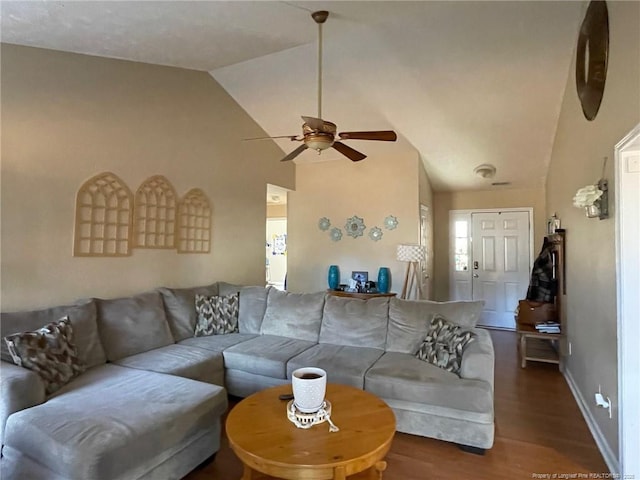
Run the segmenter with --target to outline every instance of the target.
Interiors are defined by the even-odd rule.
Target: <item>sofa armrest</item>
[[[492,340],[488,331],[483,329],[475,328],[472,330],[476,334],[476,338],[464,351],[461,364],[460,374],[461,378],[481,380],[489,382],[493,390],[494,384],[494,367],[495,357]]]
[[[4,446],[4,433],[7,418],[12,414],[21,410],[43,403],[45,400],[45,387],[43,382],[39,376],[34,372],[25,368],[4,361],[0,361],[0,439]]]

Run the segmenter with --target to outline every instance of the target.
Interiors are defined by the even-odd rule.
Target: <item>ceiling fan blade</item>
[[[303,140],[296,135],[284,135],[282,136],[270,136],[260,137],[246,138],[241,140],[243,141],[264,140],[269,139],[289,138],[291,141],[299,141]]]
[[[281,161],[288,161],[292,160],[308,148],[306,144],[302,144],[283,158]]]
[[[355,162],[363,160],[367,156],[360,152],[338,141],[333,143],[333,147],[346,157]]]
[[[322,130],[325,122],[322,119],[314,117],[303,116],[301,117],[313,130]]]
[[[397,136],[395,132],[391,130],[387,130],[385,131],[372,131],[350,132],[340,132],[339,137],[344,140],[349,139],[367,140],[388,141],[397,141]]]

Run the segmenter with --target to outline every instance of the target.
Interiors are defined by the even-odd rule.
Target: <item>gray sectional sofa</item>
[[[41,380],[33,371],[14,365],[3,341],[2,350],[0,408],[0,433],[2,440],[1,478],[6,479],[179,479],[217,452],[220,442],[220,418],[227,408],[227,392],[240,398],[270,386],[289,383],[292,370],[304,365],[325,368],[330,382],[349,384],[376,394],[387,402],[396,415],[398,431],[440,439],[479,449],[491,448],[494,434],[493,399],[494,351],[488,332],[474,327],[482,308],[481,302],[421,302],[384,298],[364,300],[335,297],[322,293],[294,294],[263,287],[239,287],[222,282],[208,286],[182,289],[167,288],[119,299],[90,299],[77,304],[32,312],[2,313],[1,335],[38,328],[68,314],[72,324],[79,356],[88,370],[48,397]],[[414,357],[427,332],[430,320],[435,313],[472,330],[478,336],[465,350],[459,376]],[[193,337],[196,322],[195,295],[228,295],[240,291],[238,333]]]

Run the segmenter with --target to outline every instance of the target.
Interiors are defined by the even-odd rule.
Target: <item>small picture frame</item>
[[[360,271],[352,271],[352,275],[351,277],[356,283],[360,288],[364,288],[366,283],[368,280],[368,272]]]

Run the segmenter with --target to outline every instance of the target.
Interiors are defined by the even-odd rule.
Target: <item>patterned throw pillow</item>
[[[239,293],[226,296],[207,296],[195,294],[195,303],[197,318],[194,337],[233,333],[238,332]]]
[[[450,322],[440,315],[435,315],[431,322],[429,330],[416,355],[416,357],[458,375],[460,370],[463,352],[467,345],[473,341],[476,335],[472,332],[464,329],[457,325]]]
[[[19,366],[32,370],[38,374],[44,382],[46,393],[50,394],[56,391],[86,369],[86,365],[78,358],[77,350],[74,341],[73,330],[69,317],[65,317],[57,322],[50,323],[35,331],[18,333],[7,336],[4,339],[8,347],[14,363]]]

